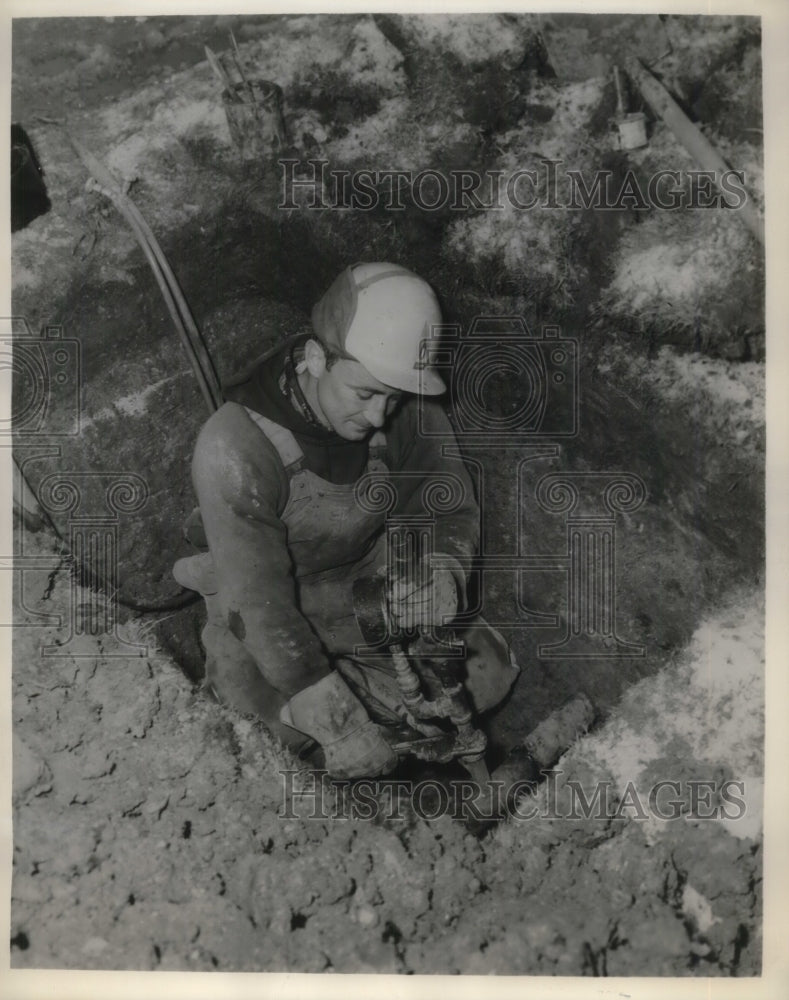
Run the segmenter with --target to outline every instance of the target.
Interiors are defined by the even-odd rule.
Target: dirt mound
[[[85,637],[58,656],[62,630],[17,629],[14,662],[28,665],[14,676],[14,854],[12,960],[14,967],[51,968],[611,975],[754,975],[759,969],[760,869],[759,825],[761,622],[752,594],[744,594],[718,619],[711,621],[673,667],[631,689],[607,726],[576,744],[534,798],[523,799],[512,820],[480,840],[428,798],[434,786],[385,783],[365,802],[347,788],[333,791],[277,748],[260,725],[233,715],[190,686],[177,666],[152,648],[144,631],[120,628],[120,639],[142,643],[136,657],[114,637]],[[66,566],[27,582],[26,604],[32,614],[62,614],[96,598],[73,588]],[[37,555],[58,557],[43,535],[37,535]],[[654,800],[649,794],[657,781],[677,783]],[[721,784],[748,773],[747,788]],[[37,656],[41,639],[54,655]]]

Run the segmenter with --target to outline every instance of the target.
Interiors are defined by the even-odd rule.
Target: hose
[[[215,412],[223,402],[222,389],[207,348],[176,278],[156,238],[137,207],[121,189],[109,171],[76,139],[69,137],[70,141],[95,183],[94,188],[110,200],[130,225],[154,274],[180,339],[191,365],[210,413]]]
[[[220,382],[208,350],[177,280],[155,236],[137,207],[120,187],[108,169],[76,139],[61,130],[76,151],[91,177],[94,189],[110,200],[130,226],[151,268],[199,386],[202,396],[211,415],[223,404],[223,396]],[[179,610],[202,599],[199,593],[183,589],[181,593],[156,604],[145,603],[116,593],[114,599],[122,606],[135,612],[150,613]],[[38,504],[43,518],[59,540],[65,545],[65,541],[50,517]],[[101,589],[110,592],[112,588],[95,570],[90,570],[89,575]],[[24,482],[24,475],[15,462],[17,471]],[[84,576],[85,568],[81,567]]]

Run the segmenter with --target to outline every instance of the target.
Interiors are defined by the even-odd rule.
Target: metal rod
[[[226,71],[222,65],[219,59],[211,49],[206,45],[204,48],[207,59],[219,81],[228,92],[232,98],[234,92],[232,82]]]
[[[624,103],[620,76],[620,72],[618,66],[614,65],[613,70],[614,82],[616,91],[617,103],[617,114],[619,117],[623,117],[625,112],[624,107]]]

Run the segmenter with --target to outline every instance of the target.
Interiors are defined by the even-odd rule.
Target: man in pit
[[[449,623],[467,606],[466,590],[480,530],[480,514],[469,475],[459,459],[446,457],[441,447],[455,439],[441,397],[446,387],[438,372],[423,362],[425,342],[442,319],[437,297],[426,282],[400,265],[378,262],[349,266],[339,275],[312,310],[310,331],[291,338],[259,360],[224,390],[226,402],[203,426],[196,445],[192,470],[207,551],[175,563],[175,579],[205,596],[209,619],[202,635],[206,656],[206,681],[221,702],[262,718],[275,736],[296,752],[317,740],[330,775],[341,779],[390,773],[398,762],[390,733],[405,715],[391,657],[367,657],[353,602],[354,581],[386,575],[386,613],[392,629],[429,629]],[[390,474],[398,492],[392,515],[422,514],[423,486],[448,474],[461,484],[461,502],[450,512],[435,515],[433,549],[412,573],[387,566],[386,512],[358,501],[357,485],[366,473]],[[457,635],[466,641],[465,688],[472,707],[480,714],[505,699],[518,670],[501,635],[480,620]]]

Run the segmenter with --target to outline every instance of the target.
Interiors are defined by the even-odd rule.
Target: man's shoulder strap
[[[277,452],[286,471],[289,475],[297,471],[301,467],[303,460],[303,452],[294,435],[290,430],[249,408],[245,407],[247,414],[266,436]]]
[[[277,452],[284,467],[289,476],[300,470],[303,465],[304,454],[293,433],[289,429],[244,406],[247,414],[266,436]],[[386,435],[378,429],[371,437],[369,443],[369,459],[384,460],[387,443]]]

